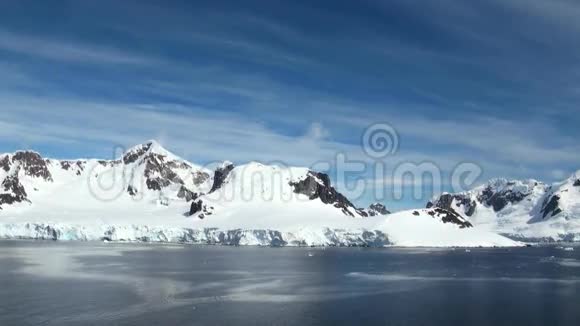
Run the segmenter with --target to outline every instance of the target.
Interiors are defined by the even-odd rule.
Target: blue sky
[[[350,159],[372,162],[361,149],[360,140],[366,126],[386,121],[396,129],[400,138],[399,152],[384,159],[389,168],[404,162],[434,162],[446,173],[462,162],[476,162],[483,170],[480,182],[491,177],[536,178],[549,182],[560,179],[580,168],[580,108],[580,5],[574,1],[555,0],[423,1],[77,1],[6,1],[0,3],[0,153],[28,147],[57,158],[110,157],[116,145],[129,146],[154,138],[174,152],[194,162],[204,163],[227,159],[239,163],[253,160],[310,166],[321,161],[332,161],[337,153],[345,153]],[[404,199],[386,203],[394,209],[422,205],[425,200]],[[405,184],[404,180],[384,178],[372,182],[377,185]],[[356,200],[363,205],[371,200],[368,195]]]

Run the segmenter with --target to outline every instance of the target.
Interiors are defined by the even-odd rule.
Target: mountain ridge
[[[233,235],[247,237],[236,242],[263,245],[269,243],[328,245],[406,245],[449,246],[455,245],[476,246],[519,245],[493,233],[474,229],[470,223],[443,209],[428,209],[391,214],[383,204],[376,203],[367,208],[358,208],[333,186],[328,175],[300,167],[284,167],[253,162],[237,165],[227,161],[213,170],[203,168],[185,160],[164,149],[159,143],[151,141],[134,146],[114,160],[85,159],[75,160],[44,159],[39,153],[21,152],[0,155],[0,200],[0,237],[16,238],[95,239],[138,240],[148,239],[197,242],[201,241],[231,243],[227,238]],[[248,230],[241,234],[233,230]]]
[[[516,238],[543,239],[547,241],[580,241],[580,170],[564,180],[550,185],[534,179],[519,180],[500,178],[492,179],[480,186],[468,191],[453,193],[443,193],[427,203],[426,208],[437,207],[455,211],[477,226],[482,226],[499,233]]]

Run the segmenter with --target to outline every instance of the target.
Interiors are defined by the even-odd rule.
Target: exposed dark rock
[[[234,169],[234,165],[232,164],[226,164],[226,165],[222,167],[217,169],[214,173],[214,178],[212,187],[210,191],[210,193],[211,193],[221,188],[221,187],[225,181],[230,172]]]
[[[47,166],[47,162],[37,153],[28,151],[22,151],[14,154],[13,158],[13,162],[19,161],[26,175],[30,176],[44,179],[46,181],[53,181],[52,177],[49,171]]]
[[[81,161],[76,161],[75,164],[79,170],[84,171],[86,163],[87,162]]]
[[[542,210],[543,218],[546,218],[550,213],[553,217],[554,216],[562,212],[561,208],[559,208],[559,204],[560,196],[556,195],[552,195],[548,200],[548,197],[544,203]]]
[[[580,179],[576,179],[573,184],[574,187],[579,187],[580,185]]]
[[[186,162],[182,162],[173,160],[174,161],[169,161],[166,163],[168,167],[172,168],[173,169],[191,169],[192,167],[188,164]]]
[[[25,197],[26,196],[26,192],[24,188],[20,183],[17,174],[14,175],[5,177],[5,178],[2,183],[2,186],[5,192],[10,192],[16,195],[21,195]]]
[[[205,205],[201,199],[197,199],[199,200],[195,200],[191,203],[190,210],[188,216],[191,216],[195,214],[199,213],[198,218],[202,219],[207,215],[212,215],[212,212],[208,210],[206,205]]]
[[[370,205],[366,212],[370,216],[387,215],[391,213],[391,212],[387,210],[386,206],[380,203],[375,203]]]
[[[166,164],[165,160],[165,156],[153,153],[149,153],[144,159],[146,163],[145,164],[144,176],[147,178],[146,183],[148,188],[152,190],[160,190],[163,188],[168,186],[173,183],[182,184],[184,183],[182,179]]]
[[[17,202],[28,201],[25,199],[23,199],[17,196],[15,196],[12,194],[0,194],[0,210],[2,205],[7,204],[5,205],[10,205]]]
[[[137,147],[127,152],[123,157],[122,162],[125,164],[131,164],[136,162],[141,159],[141,164],[145,164],[144,175],[147,188],[151,190],[160,190],[172,184],[179,184],[183,185],[184,182],[172,169],[184,169],[191,168],[191,166],[185,162],[173,160],[168,160],[167,156],[150,151],[151,147],[154,143],[148,143]],[[100,164],[107,166],[106,161]]]
[[[449,210],[437,207],[429,211],[428,210],[428,214],[434,217],[436,216],[440,218],[443,223],[451,223],[456,224],[460,226],[460,228],[466,228],[473,227],[473,225],[462,217],[455,211],[452,209]]]
[[[124,164],[130,164],[135,162],[142,156],[146,153],[148,152],[151,147],[152,143],[147,143],[149,144],[144,144],[139,147],[132,150],[128,152],[123,156],[123,160]]]
[[[60,164],[62,169],[66,170],[67,172],[71,167],[71,162],[69,161],[61,161]]]
[[[415,216],[420,216],[420,213],[417,211],[413,211],[412,215],[413,214]]]
[[[81,172],[84,171],[86,163],[87,162],[81,161],[61,161],[60,164],[62,169],[66,170],[67,171],[74,167],[76,167],[77,168],[76,175],[81,175]]]
[[[478,204],[474,201],[469,199],[466,199],[466,201],[460,202],[459,205],[464,205],[465,209],[465,213],[467,216],[471,216],[475,213],[477,205]]]
[[[124,164],[131,164],[137,162],[144,165],[144,170],[143,175],[145,178],[145,183],[148,189],[158,191],[173,184],[184,185],[184,182],[173,169],[187,169],[192,167],[185,162],[174,160],[169,160],[167,156],[149,150],[154,143],[148,143],[137,147],[125,153],[121,161],[98,161],[101,165],[106,166],[110,165],[113,166],[122,162]],[[196,180],[206,180],[210,177],[205,173],[200,172],[200,175],[194,176],[194,184]],[[186,194],[182,193],[184,199]]]
[[[10,205],[14,203],[19,202],[28,201],[27,196],[26,190],[20,182],[17,174],[12,176],[8,176],[4,179],[2,183],[2,187],[5,193],[0,195],[0,207],[4,204]]]
[[[6,155],[1,158],[3,159],[0,159],[0,166],[3,170],[7,172],[10,171],[11,164],[10,159],[8,155]]]
[[[360,210],[355,208],[353,204],[343,195],[335,190],[335,188],[330,185],[330,180],[327,174],[317,172],[309,171],[307,176],[303,181],[293,182],[288,183],[294,188],[294,193],[306,195],[310,200],[319,199],[326,204],[331,204],[335,207],[341,209],[345,215],[354,216],[354,214],[350,211],[350,207],[362,215]]]
[[[199,171],[195,171],[197,172],[192,173],[194,186],[195,185],[199,185],[205,182],[206,181],[210,178],[210,175],[208,173]]]
[[[477,203],[468,196],[463,194],[443,194],[434,203],[430,201],[427,205],[426,208],[436,207],[448,210],[453,209],[452,204],[455,199],[457,207],[464,206],[465,208],[465,214],[468,216],[472,216],[475,212],[477,205]]]
[[[146,182],[148,189],[152,190],[156,190],[158,191],[170,185],[171,183],[167,180],[157,177],[155,178],[147,179]]]
[[[138,192],[133,186],[129,185],[127,189],[128,194],[131,196],[135,196]]]
[[[193,192],[185,187],[186,186],[181,186],[178,192],[177,197],[183,199],[185,199],[187,203],[188,202],[192,200],[196,200],[199,196],[197,193]]]
[[[478,197],[478,200],[488,206],[494,207],[493,208],[496,213],[506,207],[510,203],[516,203],[521,201],[529,195],[529,193],[515,192],[509,189],[503,191],[495,192],[491,186],[487,186]],[[508,187],[510,184],[508,182]]]

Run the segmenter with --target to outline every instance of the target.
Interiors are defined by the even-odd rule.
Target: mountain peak
[[[545,185],[543,183],[537,180],[533,179],[525,179],[521,180],[513,179],[499,178],[495,178],[490,180],[485,184],[478,188],[474,189],[476,192],[481,191],[491,191],[495,193],[508,192],[515,192],[528,193],[532,191],[535,187],[542,187]]]
[[[155,140],[148,140],[147,142],[134,146],[129,149],[124,153],[123,160],[124,164],[129,164],[135,162],[140,158],[148,154],[155,154],[166,157],[170,160],[183,160],[177,156],[166,149],[158,142]]]
[[[165,150],[161,144],[157,141],[153,139],[146,141],[143,145],[148,147],[149,149],[153,151],[158,150]]]

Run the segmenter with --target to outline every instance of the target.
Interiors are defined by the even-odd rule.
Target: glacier
[[[283,232],[272,230],[246,230],[242,229],[228,230],[222,230],[215,228],[196,229],[172,227],[153,227],[141,225],[104,225],[98,228],[92,228],[81,225],[53,224],[41,223],[22,223],[20,224],[0,224],[0,238],[13,239],[57,240],[70,241],[95,241],[177,243],[207,245],[256,246],[337,246],[379,247],[392,245],[385,233],[378,231],[331,229],[327,228],[319,229],[307,229],[296,232]]]
[[[235,227],[205,227],[195,228],[180,226],[157,226],[133,224],[75,224],[59,222],[21,222],[0,223],[0,239],[23,239],[77,241],[155,242],[209,245],[258,246],[295,246],[383,247],[388,246],[411,247],[496,247],[523,246],[522,242],[512,240],[494,233],[475,228],[461,229],[450,223],[445,224],[429,216],[427,211],[422,211],[420,216],[413,215],[408,212],[395,213],[385,221],[381,219],[364,221],[358,223],[335,225],[331,228],[313,224],[300,227],[261,228]]]

